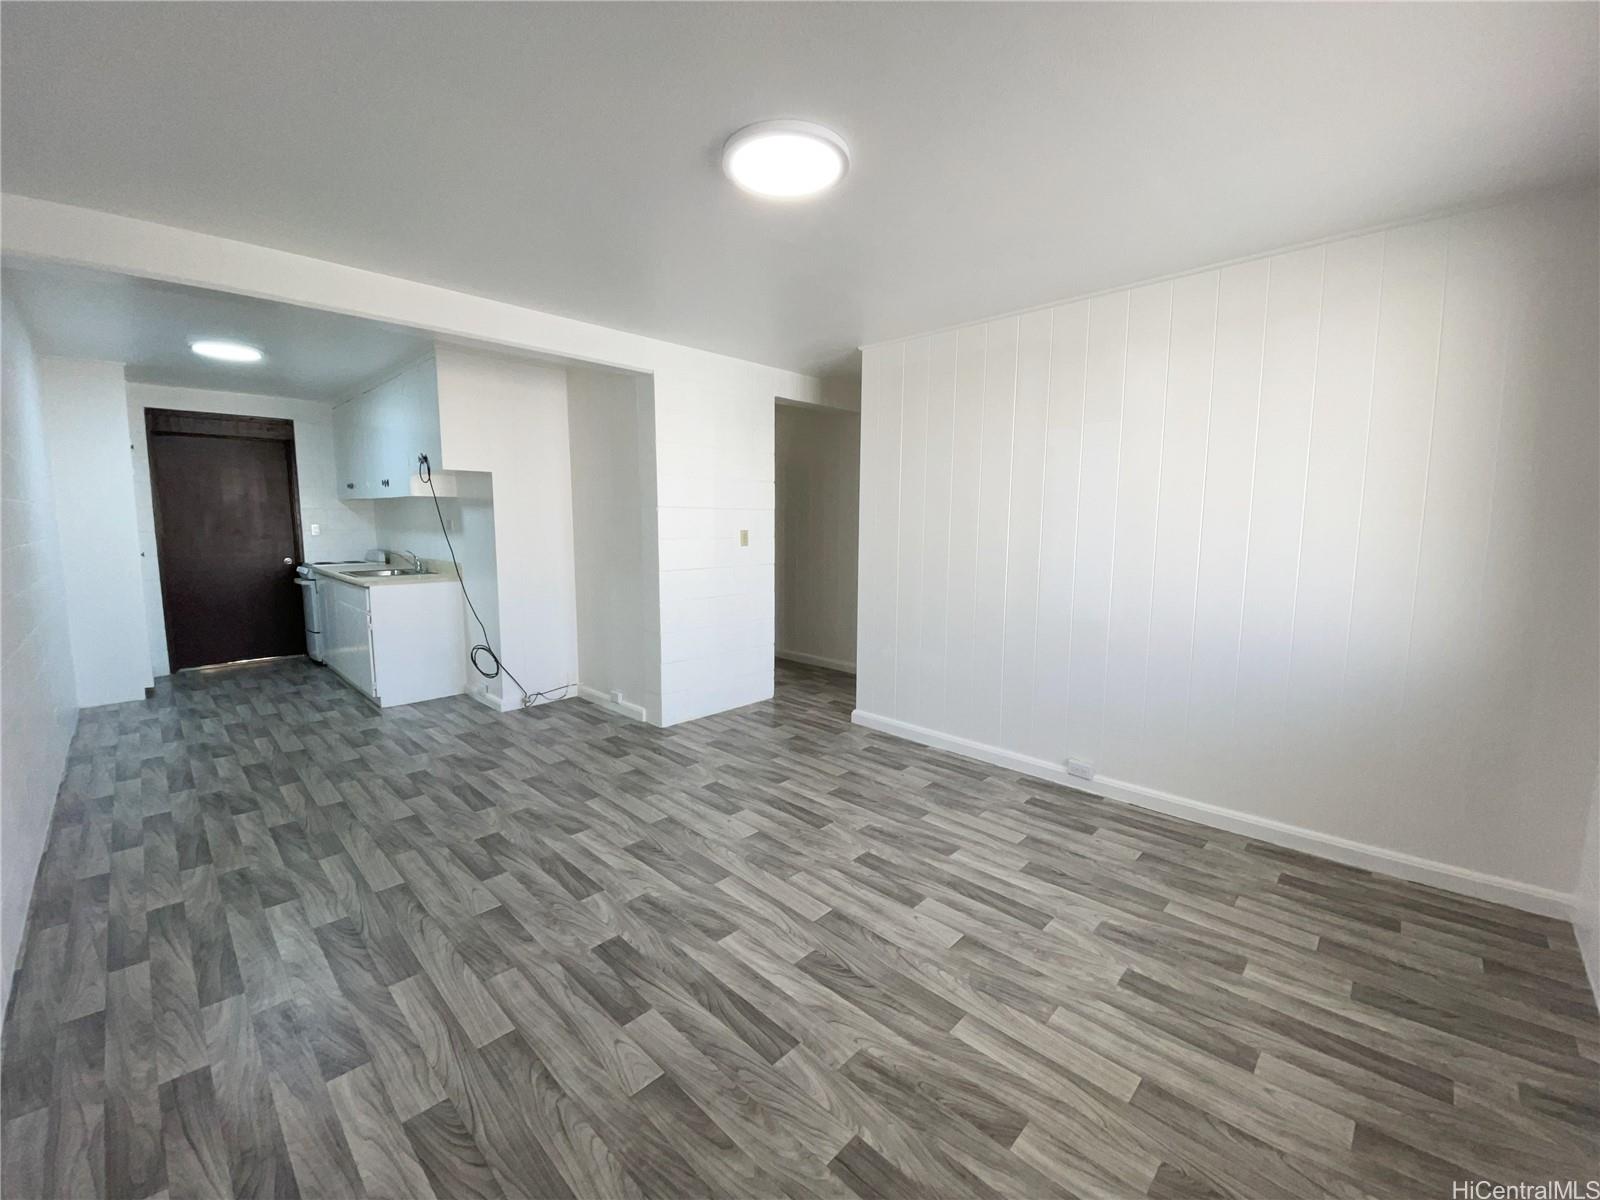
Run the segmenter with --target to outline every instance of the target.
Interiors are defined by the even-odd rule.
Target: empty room
[[[1596,1200],[1600,1175],[1600,3],[319,3],[0,0],[0,1191],[7,1200],[915,1200]]]

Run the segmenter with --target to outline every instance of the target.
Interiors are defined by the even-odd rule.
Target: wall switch
[[[1088,780],[1092,780],[1095,776],[1093,764],[1085,760],[1069,758],[1066,763],[1067,773],[1071,776]]]
[[[749,533],[748,529],[741,529],[739,532],[739,543],[741,547],[747,547],[749,544]]]
[[[310,524],[310,536],[320,536],[320,524],[316,523]]]

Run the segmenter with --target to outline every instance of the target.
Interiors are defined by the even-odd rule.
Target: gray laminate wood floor
[[[298,661],[164,681],[151,701],[84,712],[43,866],[4,1038],[5,1196],[658,1197],[1448,1196],[1454,1179],[1543,1180],[1600,1174],[1600,1030],[1567,925],[1315,860],[1015,776],[851,727],[848,679],[782,665],[776,700],[665,732],[621,721],[577,700],[501,716],[462,698],[374,714],[321,669]]]

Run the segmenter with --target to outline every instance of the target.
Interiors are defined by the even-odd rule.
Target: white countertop
[[[405,586],[456,582],[456,575],[449,565],[422,560],[424,565],[430,568],[429,574],[420,575],[378,576],[363,576],[351,573],[356,571],[384,569],[386,564],[375,562],[352,562],[323,564],[313,563],[304,564],[317,573],[337,581],[361,587]],[[392,566],[404,564],[387,564]]]

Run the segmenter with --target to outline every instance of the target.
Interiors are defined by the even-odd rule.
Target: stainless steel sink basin
[[[378,577],[419,576],[433,574],[431,570],[412,568],[387,568],[348,570],[343,573],[353,577]]]

